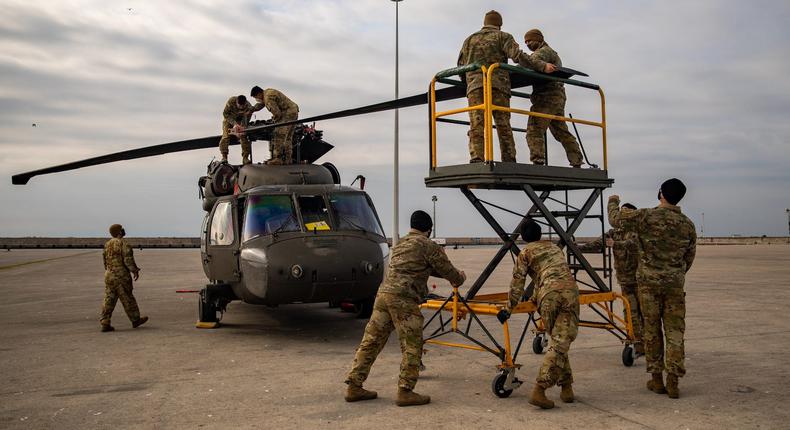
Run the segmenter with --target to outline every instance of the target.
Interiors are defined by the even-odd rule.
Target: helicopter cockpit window
[[[323,196],[320,195],[316,196],[299,196],[298,201],[306,231],[315,231],[330,230],[328,211]]]
[[[217,204],[216,208],[213,215],[209,232],[210,238],[210,245],[231,245],[234,241],[234,234],[232,216],[232,208],[230,202],[222,202]]]
[[[364,194],[358,193],[339,193],[330,195],[330,204],[335,212],[338,224],[337,228],[341,230],[360,230],[384,236],[382,229],[368,200]]]
[[[294,211],[292,201],[290,195],[252,195],[247,198],[243,234],[243,242],[260,235],[267,235],[285,232],[299,231],[300,230],[297,218]]]

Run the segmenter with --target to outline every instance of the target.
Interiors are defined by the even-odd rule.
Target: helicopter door
[[[235,215],[236,209],[234,200],[219,200],[210,215],[209,226],[207,233],[207,249],[206,253],[208,277],[214,281],[235,282],[240,281],[238,259],[238,247],[239,239],[237,234],[238,228]]]

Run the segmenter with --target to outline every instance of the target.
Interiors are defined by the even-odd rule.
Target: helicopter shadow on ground
[[[238,303],[234,303],[229,306],[218,330],[227,331],[239,336],[252,336],[256,337],[264,335],[268,338],[287,340],[300,340],[316,342],[327,342],[337,339],[353,339],[357,342],[361,337],[368,319],[359,319],[352,313],[343,312],[337,308],[330,308],[325,304],[296,304],[279,306],[275,308]]]

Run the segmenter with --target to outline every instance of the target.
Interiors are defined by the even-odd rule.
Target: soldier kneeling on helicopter
[[[362,386],[369,374],[371,367],[386,343],[393,329],[397,331],[401,346],[402,356],[396,404],[400,406],[422,405],[430,402],[430,397],[413,392],[420,370],[423,341],[423,317],[419,307],[428,295],[427,282],[429,275],[438,276],[448,280],[454,286],[460,286],[466,279],[465,273],[456,269],[449,260],[442,247],[429,239],[433,224],[429,215],[423,211],[415,211],[411,217],[411,231],[392,248],[388,271],[385,279],[379,288],[375,301],[373,311],[345,382],[348,385],[345,400],[349,402],[376,399],[377,392],[365,390]]]

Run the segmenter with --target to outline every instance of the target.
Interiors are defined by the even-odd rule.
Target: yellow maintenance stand
[[[530,326],[534,333],[532,351],[540,355],[549,342],[534,304],[523,300],[513,311],[513,315],[526,314],[529,318],[517,329],[520,333],[516,347],[512,347],[510,330],[520,323],[516,317],[501,325],[503,332],[501,342],[483,322],[483,317],[500,327],[498,321],[490,318],[504,308],[508,299],[507,286],[495,294],[477,294],[507,254],[514,260],[521,250],[516,243],[521,226],[530,218],[548,228],[549,237],[556,237],[559,246],[565,250],[569,265],[580,288],[580,304],[591,311],[583,315],[579,326],[605,330],[611,333],[623,343],[622,361],[625,366],[631,366],[636,356],[633,346],[633,331],[628,300],[612,290],[612,271],[610,250],[602,245],[600,252],[602,262],[597,267],[590,263],[574,242],[573,236],[585,220],[593,221],[603,235],[606,217],[602,192],[615,182],[608,177],[605,104],[604,94],[600,86],[569,78],[586,74],[562,67],[551,76],[520,67],[500,63],[488,65],[474,64],[448,69],[437,73],[431,82],[429,92],[430,138],[430,171],[425,180],[426,187],[458,188],[503,241],[498,251],[479,276],[463,295],[456,287],[449,297],[434,296],[421,306],[433,312],[424,325],[424,343],[489,352],[499,359],[498,370],[492,382],[492,390],[498,397],[508,397],[521,383],[515,375],[520,366],[516,360]],[[584,169],[494,161],[492,113],[496,110],[571,122],[582,145],[576,124],[599,128],[602,151],[601,168],[590,161],[582,147],[589,168]],[[556,81],[567,85],[595,91],[600,98],[600,119],[592,120],[555,116],[513,107],[492,105],[492,75],[498,69],[510,72],[513,98],[529,98],[529,94],[514,90],[537,82]],[[468,121],[449,117],[481,109],[484,113],[484,163],[440,166],[437,159],[438,139],[438,124],[470,125]],[[444,85],[442,93],[464,91],[465,83],[459,76],[480,69],[484,78],[484,101],[481,105],[438,111],[437,104],[447,98],[437,96],[437,85]],[[515,192],[513,199],[526,197],[532,206],[525,214],[482,199],[472,190],[509,190]],[[509,234],[493,215],[489,208],[520,217],[520,221]],[[524,294],[528,299],[533,288],[531,283]],[[514,131],[523,133],[527,130],[514,127]],[[451,336],[460,337],[459,342],[452,341]],[[591,211],[596,205],[599,209],[596,214]]]

